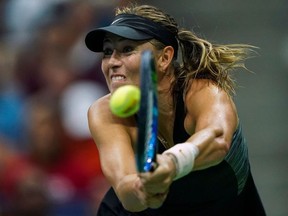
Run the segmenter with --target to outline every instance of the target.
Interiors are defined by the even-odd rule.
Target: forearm
[[[189,138],[186,142],[177,144],[171,148],[165,151],[164,154],[173,156],[176,167],[176,177],[173,179],[175,180],[182,177],[186,175],[193,170],[197,170],[204,169],[211,166],[215,165],[222,161],[225,156],[227,150],[226,144],[222,140],[224,140],[220,138],[223,134],[221,130],[208,128],[197,132]]]
[[[224,132],[222,128],[207,128],[197,132],[186,141],[189,143],[197,146],[199,150],[199,154],[195,160],[195,162],[193,170],[199,170],[214,166],[218,164],[224,159],[226,155],[229,150],[231,139],[230,141],[230,136],[224,135]]]

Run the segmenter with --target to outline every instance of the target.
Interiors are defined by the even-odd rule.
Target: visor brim
[[[109,26],[96,29],[91,31],[86,35],[85,42],[87,48],[94,52],[102,52],[103,50],[103,41],[106,33],[111,33],[119,36],[125,38],[138,41],[151,39],[154,38],[150,35],[144,33],[144,32],[125,26],[118,26],[114,25],[116,26]]]

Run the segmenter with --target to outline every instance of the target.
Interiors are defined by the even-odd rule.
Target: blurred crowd
[[[99,163],[97,148],[90,135],[86,115],[88,109],[92,102],[108,92],[100,66],[101,55],[91,52],[85,47],[84,40],[85,35],[91,28],[110,22],[113,16],[113,8],[126,2],[119,0],[0,0],[0,147],[0,216],[28,215],[49,216],[76,216],[95,215],[99,202],[109,185],[103,177]]]

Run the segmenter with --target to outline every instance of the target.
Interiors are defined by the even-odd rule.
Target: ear
[[[162,51],[158,59],[158,70],[164,72],[166,71],[172,61],[174,54],[174,50],[172,46],[166,46]]]

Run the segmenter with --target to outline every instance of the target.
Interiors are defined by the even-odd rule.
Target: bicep
[[[229,99],[227,95],[222,93],[218,93],[221,95],[216,95],[213,99],[212,97],[208,99],[206,105],[204,102],[198,109],[200,110],[195,118],[195,132],[199,131],[203,129],[208,128],[214,129],[220,131],[219,135],[216,137],[225,139],[230,140],[236,128],[238,123],[236,110],[231,99]]]
[[[190,133],[194,133],[203,129],[208,128],[214,128],[222,131],[222,136],[226,137],[233,135],[238,123],[237,111],[233,101],[231,97],[223,90],[216,86],[210,83],[204,84],[200,82],[200,84],[193,86],[186,96],[185,101],[187,112],[186,119],[191,119],[187,123],[187,128]]]

